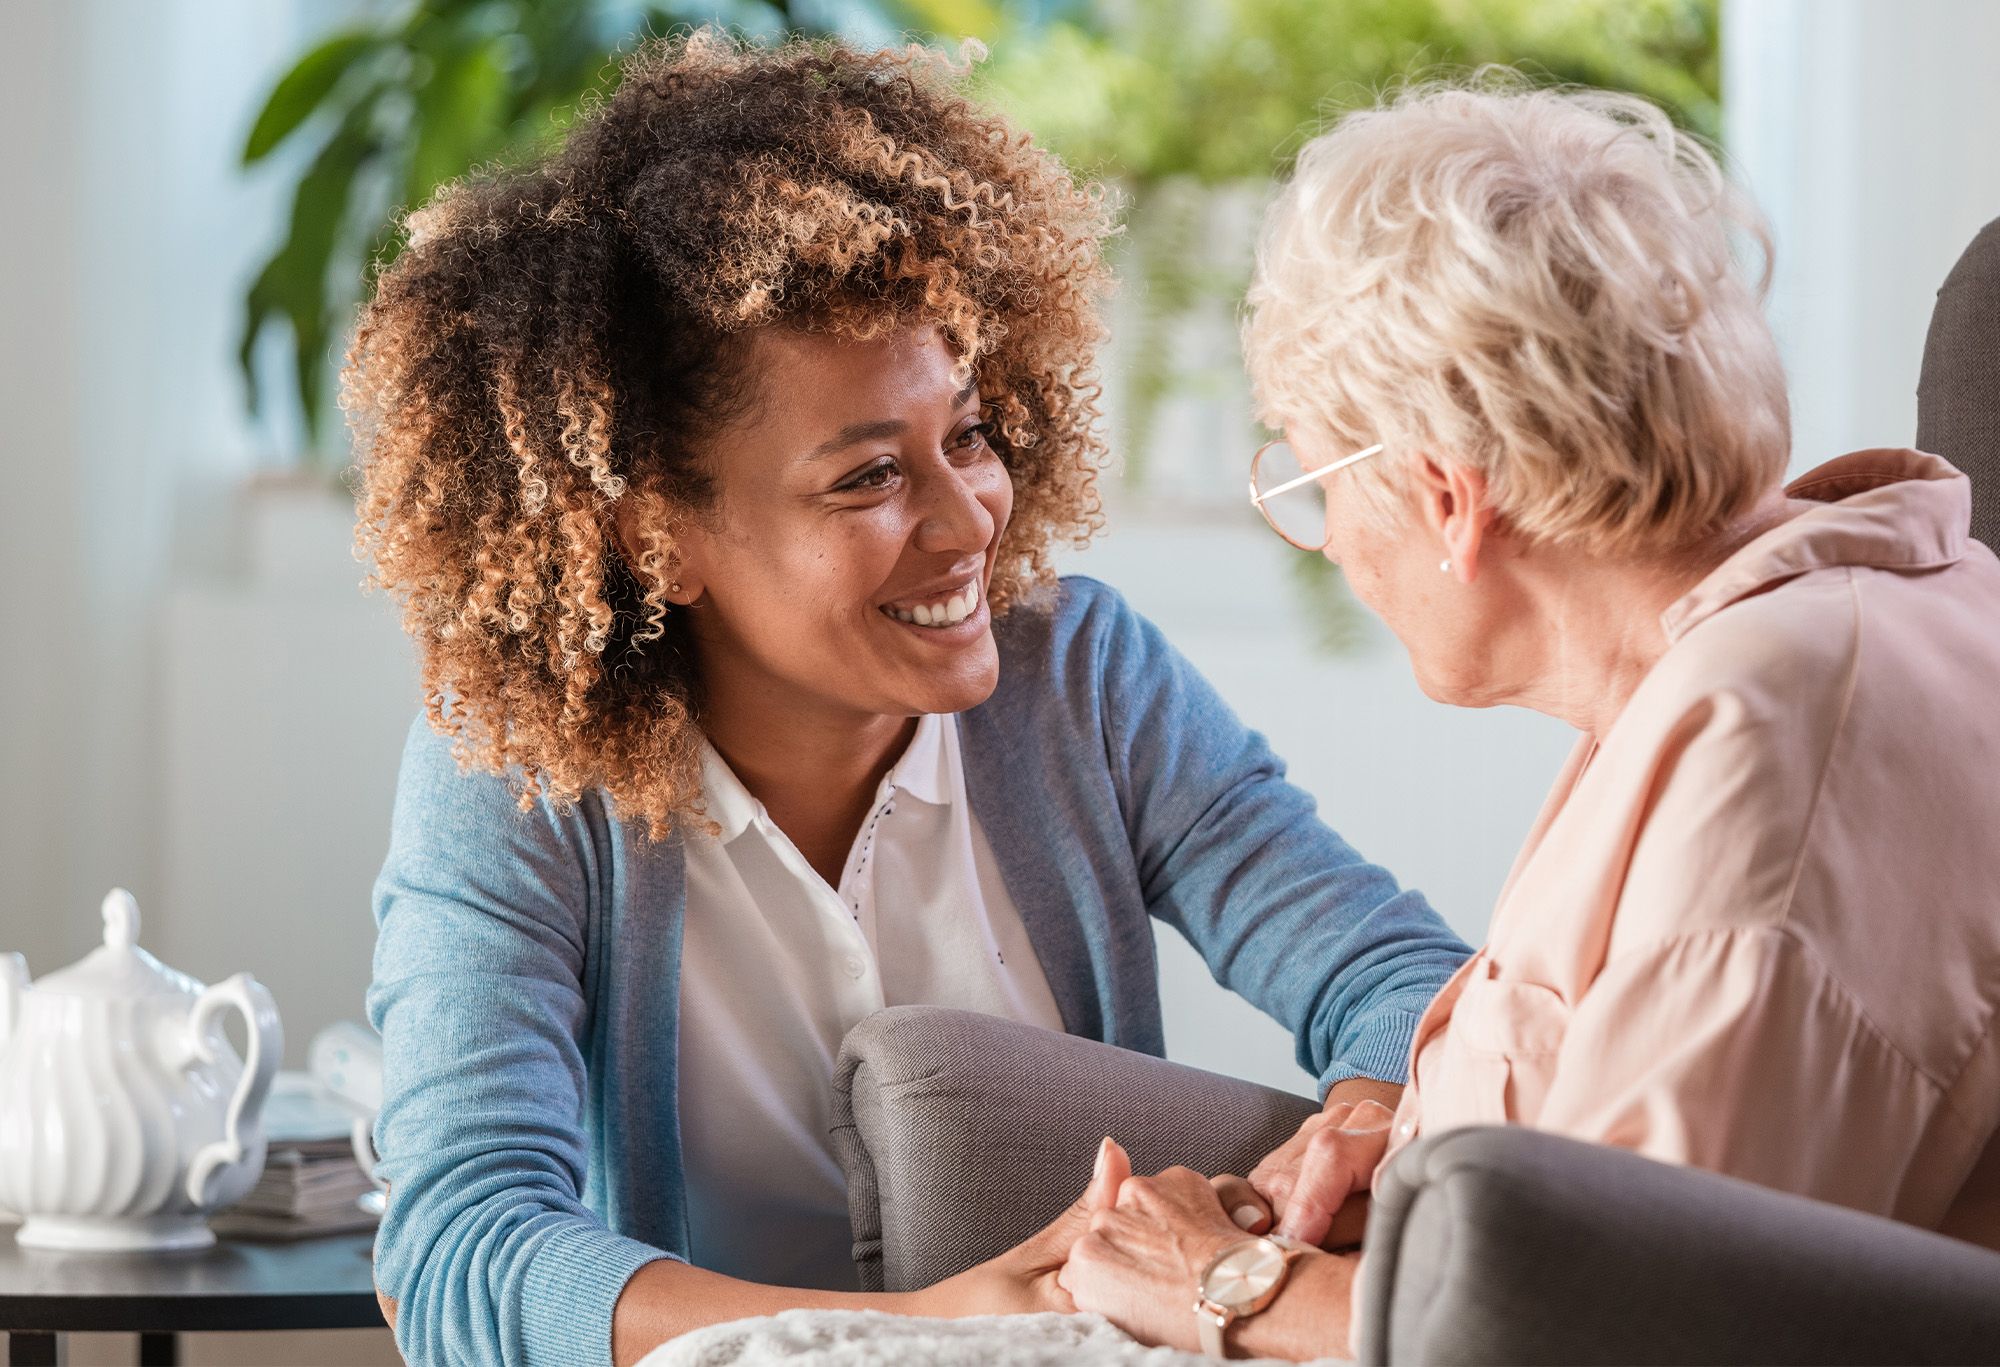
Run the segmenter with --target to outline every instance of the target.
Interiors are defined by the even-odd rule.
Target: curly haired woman
[[[958,94],[956,73],[934,56],[801,44],[760,52],[708,32],[644,49],[617,89],[541,162],[457,185],[409,220],[410,246],[381,277],[349,358],[348,399],[363,449],[362,547],[419,645],[428,715],[411,728],[376,909],[380,932],[369,1007],[387,1051],[378,1143],[392,1193],[377,1249],[377,1283],[412,1362],[625,1362],[693,1326],[791,1307],[861,1305],[938,1315],[1070,1306],[1054,1282],[1063,1231],[923,1293],[855,1293],[843,1178],[827,1131],[834,1060],[845,1030],[885,1004],[953,1004],[1158,1053],[1163,1047],[1150,915],[1184,932],[1222,980],[1285,1023],[1333,1104],[1395,1095],[1417,1017],[1466,952],[1426,905],[1315,820],[1311,801],[1159,633],[1100,584],[1052,577],[1051,551],[1097,526],[1094,352],[1105,211],[1055,160]]]

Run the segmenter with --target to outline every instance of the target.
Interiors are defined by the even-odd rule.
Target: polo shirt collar
[[[949,715],[925,714],[920,717],[909,746],[884,780],[885,785],[913,798],[933,806],[947,807],[951,805],[954,793],[963,789],[962,781],[954,781],[960,770],[956,730]]]
[[[702,742],[702,791],[705,815],[720,827],[715,837],[725,844],[733,840],[765,813],[763,806],[744,786],[729,765],[705,738]]]
[[[878,789],[878,802],[893,791],[933,806],[948,807],[963,789],[961,759],[955,725],[948,715],[922,714],[911,740]],[[720,827],[717,838],[726,845],[766,815],[763,805],[751,794],[718,751],[704,739],[702,746],[703,799],[705,815]]]

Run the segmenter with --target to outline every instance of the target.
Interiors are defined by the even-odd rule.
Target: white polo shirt
[[[704,746],[704,800],[720,835],[690,834],[685,841],[686,911],[681,972],[679,1097],[692,1262],[699,1266],[756,1282],[827,1289],[856,1288],[844,1180],[830,1136],[832,1069],[844,1034],[866,1015],[890,1005],[940,1004],[1061,1030],[1060,1012],[966,794],[956,717],[922,716],[908,749],[883,780],[850,850],[837,890],[820,876],[712,748]]]

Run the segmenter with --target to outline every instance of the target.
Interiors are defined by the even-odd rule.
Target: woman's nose
[[[970,468],[960,469],[943,462],[925,478],[915,542],[919,551],[958,553],[984,550],[994,535],[995,519],[984,497],[998,469],[998,462],[982,462]]]

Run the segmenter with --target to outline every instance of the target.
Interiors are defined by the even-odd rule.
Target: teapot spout
[[[0,954],[0,1046],[4,1046],[14,1033],[22,1006],[22,1000],[29,985],[30,977],[25,957],[18,953]]]

